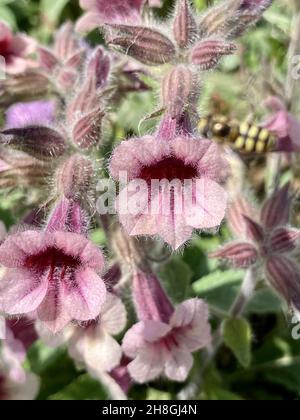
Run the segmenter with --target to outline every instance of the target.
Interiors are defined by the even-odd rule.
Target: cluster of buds
[[[236,267],[245,268],[252,266],[262,267],[264,271],[264,276],[268,279],[270,283],[294,309],[300,310],[300,270],[298,265],[296,256],[300,243],[300,230],[289,226],[290,214],[292,202],[292,198],[289,192],[289,186],[288,184],[273,193],[271,197],[264,202],[260,211],[252,207],[248,201],[242,197],[237,198],[233,203],[228,213],[228,221],[230,229],[238,239],[234,242],[228,244],[210,255],[211,257],[224,259],[228,261]],[[260,215],[259,219],[255,218],[258,212]]]
[[[139,22],[134,24],[126,23],[107,23],[105,32],[108,44],[119,51],[132,57],[141,63],[149,66],[160,66],[168,64],[174,67],[166,77],[162,85],[163,105],[174,114],[174,108],[180,101],[182,107],[192,106],[198,97],[199,89],[199,71],[215,69],[222,57],[232,54],[236,51],[236,46],[231,40],[241,35],[252,24],[258,20],[265,9],[271,4],[271,0],[261,0],[256,2],[236,1],[237,0],[223,2],[218,6],[213,7],[204,15],[194,17],[188,0],[178,0],[173,21],[172,36],[169,36],[169,28],[161,27],[156,28],[154,24],[145,25]]]

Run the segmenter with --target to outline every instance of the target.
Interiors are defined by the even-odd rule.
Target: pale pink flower
[[[273,133],[278,137],[278,142],[276,148],[277,151],[292,152],[300,152],[300,121],[295,118],[292,114],[288,112],[284,104],[276,97],[271,97],[265,103],[267,107],[271,109],[272,114],[268,120],[264,122],[263,126]]]
[[[9,236],[0,248],[0,263],[8,268],[0,284],[0,308],[5,314],[14,315],[21,315],[36,311],[37,317],[54,333],[59,331],[67,325],[71,320],[86,321],[96,318],[99,314],[106,297],[106,289],[104,283],[98,274],[103,270],[104,262],[102,252],[84,236],[83,231],[82,211],[79,205],[63,200],[55,209],[48,223],[46,231],[37,231],[31,230]]]
[[[0,351],[0,400],[27,400],[34,399],[39,389],[39,381],[36,376],[25,371],[22,365],[25,360],[26,352],[28,341],[23,340],[27,334],[26,333],[33,327],[28,327],[29,324],[25,323],[25,319],[20,322],[25,327],[21,334],[22,336],[13,330],[14,325],[8,323],[6,333],[6,338],[2,343]]]
[[[128,370],[133,380],[139,383],[144,383],[155,379],[162,374],[174,381],[185,381],[193,364],[193,358],[191,353],[209,345],[211,340],[210,329],[208,321],[208,306],[201,300],[196,298],[185,301],[174,309],[161,287],[157,279],[152,275],[144,273],[137,273],[134,279],[134,301],[140,322],[134,325],[126,334],[123,341],[123,349],[126,355],[134,360],[128,364]]]
[[[121,360],[122,354],[121,347],[113,337],[122,332],[126,325],[127,319],[125,307],[119,298],[112,294],[108,294],[107,299],[101,310],[101,315],[93,321],[81,324],[83,326],[71,326],[72,332],[68,342],[68,347],[70,356],[79,362],[83,362],[89,371],[96,377],[103,372],[109,372],[118,366]]]
[[[35,42],[30,38],[22,34],[14,35],[11,30],[4,22],[0,21],[0,56],[4,57],[6,66],[6,72],[9,74],[17,74],[25,71],[28,67],[33,65],[32,61],[28,60],[28,55],[34,52],[35,48]]]
[[[213,142],[183,134],[170,134],[170,130],[163,127],[156,136],[148,136],[126,140],[115,149],[110,164],[110,173],[115,180],[122,181],[123,173],[127,175],[129,183],[120,193],[118,200],[118,209],[120,221],[129,235],[158,235],[175,250],[191,238],[194,229],[204,229],[217,228],[221,223],[225,215],[227,196],[225,191],[219,184],[224,178],[224,171],[226,163],[221,156],[218,146]]]
[[[130,23],[135,23],[141,21],[141,10],[145,1],[143,0],[80,0],[80,6],[87,11],[77,22],[76,29],[80,32],[87,32],[101,26],[105,23],[123,23],[124,21]]]
[[[238,239],[237,241],[229,243],[210,255],[210,256],[227,260],[236,267],[245,268],[253,265],[262,266],[264,270],[265,276],[270,283],[285,299],[289,304],[300,310],[300,268],[297,262],[295,253],[300,243],[300,230],[289,226],[289,220],[291,204],[291,197],[289,194],[289,184],[274,192],[272,196],[263,203],[260,213],[256,210],[242,197],[237,198],[233,203],[228,213],[228,217],[229,227]],[[261,214],[255,219],[255,213]]]

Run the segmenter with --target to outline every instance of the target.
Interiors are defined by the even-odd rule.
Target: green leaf
[[[108,394],[103,386],[99,382],[92,378],[87,374],[83,374],[77,378],[72,382],[64,388],[49,397],[48,400],[108,400]]]
[[[194,291],[199,297],[203,298],[211,305],[224,311],[228,311],[232,305],[239,290],[244,274],[243,270],[230,270],[224,271],[218,270],[213,272],[208,275],[203,277],[195,282],[192,287]]]
[[[246,313],[268,314],[272,313],[276,313],[281,311],[284,305],[283,301],[270,289],[266,289],[257,291],[246,307]]]
[[[56,25],[59,20],[63,10],[69,1],[70,0],[41,0],[41,4],[40,6],[42,14],[43,14],[47,17],[47,21],[49,21],[51,25]]]
[[[45,346],[41,341],[37,341],[28,351],[27,358],[25,365],[33,372],[37,374],[41,379],[41,386],[38,398],[40,400],[45,400],[51,395],[57,392],[74,380],[78,375],[73,362],[69,357],[65,348],[64,347],[52,348]]]
[[[0,5],[0,20],[1,20],[7,23],[12,29],[16,29],[17,26],[16,19],[12,11],[7,7]]]
[[[174,257],[173,259],[162,267],[159,273],[161,279],[162,279],[164,287],[169,295],[175,303],[179,303],[186,299],[189,295],[190,289],[190,284],[193,273],[187,264],[178,257]]]
[[[197,281],[193,283],[193,288],[196,293],[201,295],[206,293],[224,286],[225,285],[240,283],[244,276],[244,270],[230,270],[224,271],[218,270],[208,275],[203,277]]]
[[[242,366],[246,368],[250,366],[251,360],[251,342],[252,338],[251,329],[250,325],[246,319],[240,318],[233,318],[225,321],[224,324],[223,335],[225,344],[229,347],[236,357]]]
[[[161,391],[153,388],[149,388],[147,394],[147,400],[172,400],[172,394],[168,392]]]

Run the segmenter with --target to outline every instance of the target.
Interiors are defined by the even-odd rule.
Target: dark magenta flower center
[[[151,183],[151,180],[161,180],[166,179],[170,181],[177,179],[181,181],[193,179],[199,176],[197,170],[193,165],[185,164],[182,160],[175,157],[168,157],[153,165],[143,168],[140,173],[138,177],[150,183]]]
[[[0,40],[0,56],[4,57],[5,61],[8,61],[12,53],[10,49],[10,43],[9,39],[5,38],[1,39]]]
[[[26,268],[32,270],[37,274],[40,275],[50,268],[50,277],[53,273],[53,275],[58,274],[57,271],[61,272],[59,275],[62,280],[65,276],[73,274],[80,265],[81,263],[79,259],[72,256],[68,255],[61,250],[53,247],[50,247],[45,250],[37,254],[29,256],[26,260],[25,265]]]

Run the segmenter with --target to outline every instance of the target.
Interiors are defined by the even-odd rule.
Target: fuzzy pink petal
[[[102,20],[100,15],[96,12],[88,12],[78,19],[75,27],[76,31],[83,33],[85,32],[89,32],[99,27],[103,24],[103,20]]]
[[[145,340],[143,335],[144,327],[144,323],[142,322],[138,322],[138,323],[132,326],[126,333],[123,339],[122,346],[124,352],[128,357],[132,358],[136,357],[140,349],[144,347],[146,344],[145,345]]]
[[[193,358],[191,354],[187,351],[182,350],[173,348],[169,355],[169,356],[165,365],[165,373],[168,378],[174,381],[182,382],[186,380],[189,373],[193,365]]]
[[[214,181],[206,178],[201,178],[196,181],[196,189],[194,198],[195,204],[191,208],[187,209],[186,224],[198,229],[207,229],[219,226],[225,216],[227,205],[227,193],[221,186]]]
[[[110,293],[107,293],[107,297],[101,311],[101,320],[100,324],[103,329],[108,333],[112,335],[118,334],[125,328],[127,321],[127,316],[126,309],[120,298]]]
[[[120,180],[120,172],[127,172],[129,180],[136,178],[139,174],[141,169],[145,166],[148,166],[154,164],[170,153],[170,147],[168,142],[157,141],[153,136],[146,136],[141,138],[135,138],[124,141],[115,149],[110,162],[110,172],[112,177],[116,180]],[[129,155],[131,159],[127,159]]]
[[[208,320],[208,307],[201,299],[190,299],[178,306],[170,321],[170,325],[177,329],[174,333],[176,335],[176,341],[192,352],[207,346],[211,343],[211,329]]]
[[[119,345],[117,341],[104,331],[99,329],[95,335],[91,336],[89,335],[85,337],[84,354],[84,360],[88,367],[89,367],[96,371],[104,371],[108,372],[118,366],[121,360],[122,354],[121,346]]]
[[[106,288],[103,281],[93,270],[86,268],[76,273],[74,282],[72,284],[68,284],[65,291],[65,299],[63,303],[71,319],[82,321],[90,320],[96,318],[99,314],[106,298]]]
[[[46,241],[44,235],[36,231],[26,231],[26,232],[15,234],[7,237],[5,241],[0,247],[0,263],[6,267],[14,268],[18,267],[22,267],[26,258],[31,255],[35,254],[43,250],[46,245]]]
[[[164,366],[165,361],[162,352],[154,346],[149,346],[141,350],[138,355],[128,366],[128,370],[131,377],[138,383],[145,383],[155,379],[162,373]]]
[[[143,336],[146,342],[154,343],[164,337],[171,331],[171,327],[163,322],[147,320],[144,323]]]
[[[57,283],[54,287],[49,288],[44,300],[39,307],[37,312],[38,318],[44,325],[48,329],[54,334],[55,334],[63,330],[63,328],[73,319],[68,313],[66,309],[65,300],[65,293],[63,285],[61,283]]]
[[[37,309],[46,295],[48,284],[46,276],[39,278],[35,278],[31,273],[26,270],[18,269],[11,269],[6,272],[5,276],[0,283],[0,306],[4,313],[12,315],[29,313]]]
[[[182,350],[174,348],[170,353],[167,359],[165,366],[165,375],[173,381],[184,382],[186,379],[193,365],[194,360],[191,354],[187,351]]]
[[[218,146],[212,141],[204,139],[200,139],[182,138],[181,137],[174,139],[171,143],[175,156],[183,160],[187,164],[191,164],[197,168],[200,177],[206,177],[216,181],[222,180],[227,173],[228,167],[227,163],[221,155]]]

